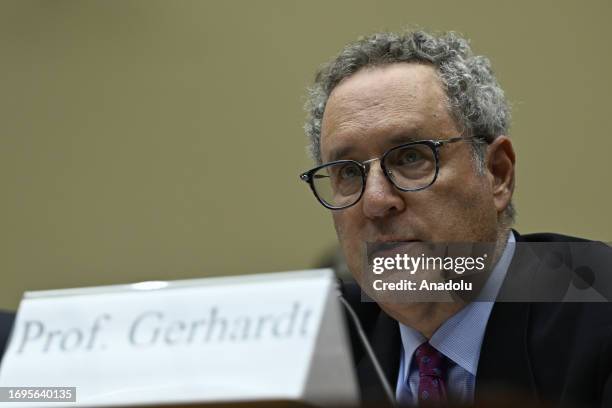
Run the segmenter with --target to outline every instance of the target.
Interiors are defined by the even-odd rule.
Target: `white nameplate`
[[[65,403],[60,406],[90,406],[135,405],[194,402],[299,401],[317,404],[351,404],[356,401],[357,389],[339,303],[335,291],[335,281],[331,269],[167,282],[147,282],[139,284],[26,293],[20,305],[10,342],[0,368],[0,387],[76,387],[76,403]],[[19,407],[44,405],[18,402]],[[45,405],[59,406],[56,402]]]

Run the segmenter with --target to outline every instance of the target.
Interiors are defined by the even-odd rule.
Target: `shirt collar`
[[[495,299],[503,282],[515,250],[515,238],[511,230],[502,255],[490,275],[477,300],[470,303],[442,324],[429,340],[430,344],[439,351],[471,374],[475,376],[477,369],[481,347],[486,327],[494,302],[486,299]],[[412,357],[417,347],[428,340],[421,333],[410,327],[399,322],[406,371],[411,365]]]

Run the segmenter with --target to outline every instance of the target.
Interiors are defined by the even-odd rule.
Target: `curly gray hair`
[[[328,98],[335,87],[343,80],[363,68],[400,62],[414,62],[431,64],[436,68],[448,99],[449,110],[451,114],[466,135],[471,135],[484,143],[474,143],[474,158],[480,173],[484,172],[484,159],[485,145],[500,135],[507,135],[510,125],[510,108],[505,96],[494,75],[489,61],[486,57],[473,54],[467,39],[454,32],[436,34],[418,30],[401,34],[391,33],[378,33],[362,38],[355,42],[347,45],[334,59],[323,65],[316,75],[314,84],[309,88],[306,108],[308,115],[304,129],[310,141],[309,151],[313,159],[320,164],[322,161],[320,149],[321,123]],[[514,220],[514,209],[512,203],[505,211],[510,220]]]

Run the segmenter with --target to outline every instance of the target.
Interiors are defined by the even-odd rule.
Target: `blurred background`
[[[0,308],[15,309],[24,290],[30,290],[302,269],[318,266],[336,244],[330,215],[316,201],[297,174],[311,166],[302,129],[304,95],[317,67],[358,36],[381,30],[400,30],[407,26],[459,31],[471,39],[475,52],[488,56],[514,108],[512,133],[518,158],[518,179],[515,202],[518,214],[516,227],[520,232],[553,231],[607,241],[612,241],[611,134],[612,55],[610,51],[612,3],[605,1],[525,1],[507,2],[473,1],[171,1],[139,0],[59,1],[1,0],[0,5],[0,267]]]

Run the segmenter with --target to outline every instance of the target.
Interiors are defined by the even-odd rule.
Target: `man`
[[[510,228],[514,218],[512,199],[515,182],[515,153],[508,132],[510,121],[509,106],[486,58],[473,55],[467,40],[454,33],[439,35],[418,31],[399,35],[387,33],[376,34],[344,47],[338,56],[319,71],[309,96],[309,117],[305,127],[317,166],[301,175],[322,205],[331,209],[335,228],[350,271],[364,290],[367,283],[367,248],[372,244],[434,242],[492,243],[492,257],[485,285],[491,299],[505,299],[509,302],[398,302],[376,299],[377,303],[360,303],[360,289],[353,283],[344,284],[344,293],[356,308],[398,402],[403,405],[440,406],[447,404],[485,404],[510,396],[525,401],[565,406],[612,406],[612,309],[608,303],[568,303],[532,302],[560,297],[528,298],[529,302],[515,302],[528,283],[556,273],[536,253],[519,250],[517,246],[529,242],[555,242],[562,271],[581,265],[580,270],[599,275],[608,271],[612,261],[608,247],[601,245],[575,250],[573,242],[579,240],[552,234],[520,235]],[[380,403],[386,398],[372,363],[353,340],[354,351],[363,402]],[[552,275],[553,288],[565,293],[577,280],[573,274]],[[549,295],[551,286],[546,283],[537,286]]]

